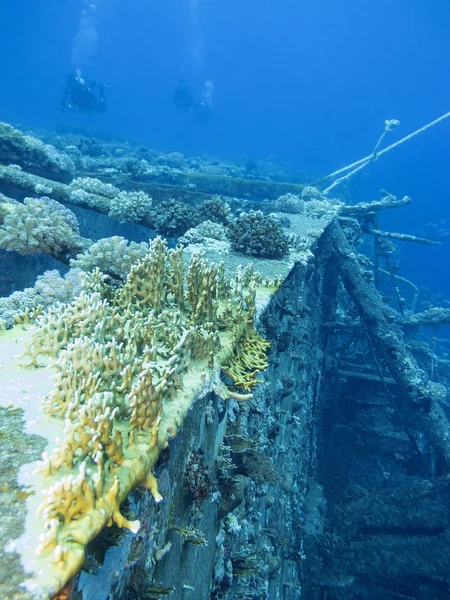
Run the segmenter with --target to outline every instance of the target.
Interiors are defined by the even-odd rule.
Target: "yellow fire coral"
[[[132,268],[122,288],[113,289],[98,271],[86,278],[84,290],[71,304],[54,306],[40,316],[24,354],[24,363],[38,369],[50,362],[56,370],[53,388],[43,400],[43,409],[53,419],[64,423],[64,436],[58,439],[52,452],[44,454],[38,468],[39,476],[44,478],[46,487],[38,512],[43,523],[37,551],[38,565],[32,585],[42,599],[58,591],[82,566],[85,547],[103,528],[114,523],[137,532],[140,522],[126,520],[120,512],[120,505],[135,486],[148,487],[157,502],[161,500],[153,470],[161,451],[177,433],[194,398],[212,389],[222,365],[227,364],[237,384],[249,389],[257,382],[251,373],[265,368],[267,344],[252,328],[257,286],[267,295],[274,291],[274,282],[263,282],[251,269],[239,270],[234,280],[227,279],[223,266],[208,263],[200,256],[193,256],[186,273],[181,249],[169,250],[161,239],[155,239],[146,257]]]
[[[250,391],[254,386],[261,382],[257,377],[258,373],[266,369],[268,365],[267,358],[267,353],[270,343],[264,340],[255,330],[248,328],[242,336],[240,342],[236,346],[232,355],[225,366],[222,367],[222,371],[231,378],[235,387],[240,388],[246,391]]]

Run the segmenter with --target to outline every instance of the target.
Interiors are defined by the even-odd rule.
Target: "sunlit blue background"
[[[399,119],[402,125],[385,141],[392,142],[450,110],[450,4],[445,0],[311,0],[97,0],[95,26],[98,37],[98,51],[87,75],[111,86],[106,114],[88,116],[59,112],[59,99],[64,81],[71,68],[72,43],[79,28],[83,0],[2,0],[0,10],[0,69],[1,77],[0,120],[22,125],[52,127],[61,122],[115,135],[155,147],[243,160],[268,158],[288,163],[319,176],[370,153],[387,117]],[[383,227],[408,232],[445,219],[444,226],[450,227],[450,118],[384,157],[356,180],[357,200],[374,200],[382,187],[399,196],[411,195],[414,205],[383,217]],[[450,296],[450,282],[447,274],[450,240],[444,237],[442,247],[403,246],[401,254],[403,273]],[[172,106],[172,92],[180,77],[186,77],[198,96],[206,78],[215,83],[214,115],[206,127],[200,127]]]

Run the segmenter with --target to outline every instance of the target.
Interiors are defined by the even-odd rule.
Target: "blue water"
[[[85,127],[160,148],[245,160],[271,157],[275,162],[287,162],[318,177],[370,153],[383,128],[384,119],[399,118],[401,126],[385,140],[389,144],[450,110],[450,4],[443,0],[346,0],[316,0],[308,3],[296,0],[99,0],[87,32],[80,26],[81,10],[87,7],[82,0],[2,0],[0,10],[0,69],[1,75],[0,120],[23,125],[51,128],[60,123]],[[399,196],[411,195],[414,205],[383,217],[382,227],[407,232],[423,228],[427,223],[443,221],[443,228],[450,228],[450,118],[387,155],[355,180],[356,200],[376,200],[382,187]],[[91,116],[59,112],[59,100],[66,75],[74,69],[73,58],[76,49],[85,53],[87,75],[109,85],[107,113]],[[446,272],[450,251],[449,237],[443,237],[441,247],[401,246],[402,274],[450,296],[450,282]],[[172,103],[172,92],[180,77],[186,77],[198,97],[207,78],[215,83],[214,110],[210,123],[202,127],[176,110]]]

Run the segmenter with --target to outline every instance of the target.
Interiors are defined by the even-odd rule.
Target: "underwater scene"
[[[0,402],[0,600],[450,600],[450,5],[442,0],[361,0],[300,2],[296,0],[3,0],[0,7]]]

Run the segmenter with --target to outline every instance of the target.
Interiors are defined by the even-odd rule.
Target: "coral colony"
[[[238,271],[234,280],[229,280],[220,268],[195,255],[185,270],[181,248],[168,250],[165,242],[157,238],[151,243],[147,256],[134,265],[122,286],[112,289],[97,269],[85,278],[82,292],[71,303],[54,305],[38,318],[36,326],[30,330],[23,357],[24,364],[39,369],[49,363],[55,372],[53,389],[43,399],[44,412],[60,422],[63,434],[52,451],[44,454],[36,474],[45,488],[44,499],[37,511],[42,523],[42,532],[37,549],[39,588],[56,593],[82,566],[86,544],[112,522],[136,532],[140,522],[127,520],[120,512],[120,506],[132,489],[138,486],[149,488],[157,503],[162,499],[152,472],[160,453],[177,434],[195,397],[214,389],[223,396],[243,400],[250,398],[259,372],[266,368],[268,344],[254,330],[255,295],[274,292],[279,282],[264,280],[250,269]],[[218,375],[221,365],[231,379],[230,390],[220,382]],[[234,387],[245,390],[244,395],[233,391]]]

